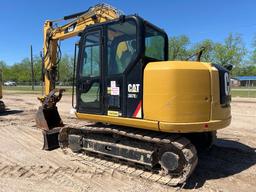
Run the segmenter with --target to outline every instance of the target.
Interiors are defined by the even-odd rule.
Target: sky
[[[169,36],[187,35],[190,39],[192,44],[205,39],[211,39],[216,42],[222,42],[229,33],[241,34],[244,41],[248,49],[251,49],[252,38],[256,35],[256,0],[155,0],[106,0],[102,1],[92,0],[45,0],[41,1],[31,0],[1,0],[0,5],[0,60],[5,61],[8,65],[12,65],[22,60],[30,55],[30,45],[33,45],[34,55],[38,55],[42,49],[43,39],[43,25],[45,20],[49,19],[51,20],[61,18],[66,15],[68,15],[86,10],[90,7],[98,3],[107,3],[123,11],[126,15],[137,14],[154,24],[165,30]],[[74,48],[74,40],[69,40],[66,42],[62,42],[62,53],[72,55]]]

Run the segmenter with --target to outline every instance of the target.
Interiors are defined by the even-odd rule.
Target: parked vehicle
[[[6,81],[5,83],[4,81],[4,86],[16,86],[17,85],[16,82],[12,81]]]

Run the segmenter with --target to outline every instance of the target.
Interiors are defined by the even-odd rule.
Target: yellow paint
[[[143,101],[144,119],[156,120],[166,122],[178,123],[195,122],[205,122],[210,120],[211,100],[211,95],[210,84],[211,86],[210,73],[207,64],[197,62],[170,61],[166,62],[159,62],[149,63],[144,70],[144,80]]]
[[[76,116],[80,119],[82,119],[95,122],[101,122],[106,123],[132,127],[146,129],[152,130],[159,131],[158,124],[158,122],[156,121],[142,120],[144,119],[131,118],[115,117],[103,115],[86,114],[82,113],[76,113]]]
[[[159,130],[166,132],[201,132],[219,129],[227,126],[230,124],[231,114],[230,107],[223,108],[220,104],[219,77],[218,70],[209,63],[195,62],[190,61],[186,62],[182,61],[168,61],[166,62],[159,62],[149,63],[146,67],[144,71],[143,109],[144,113],[144,119],[154,120],[159,121]],[[205,124],[207,124],[208,128],[204,128]]]
[[[143,129],[173,133],[181,133],[202,132],[207,132],[217,130],[225,127],[229,125],[231,120],[231,117],[225,120],[217,120],[205,122],[185,123],[175,123],[163,122],[153,121],[142,119],[130,118],[116,117],[101,115],[88,114],[80,113],[76,113],[76,115],[79,119],[96,122],[100,122],[125,126],[133,127]]]
[[[213,131],[227,127],[230,124],[231,120],[231,116],[230,118],[223,120],[213,120],[206,122],[185,123],[175,123],[161,122],[159,123],[159,127],[160,131],[164,132],[177,133],[185,133],[202,132],[206,132]]]
[[[107,87],[107,94],[111,94],[111,89],[112,91],[111,87]]]
[[[128,50],[128,47],[126,42],[121,42],[120,44],[119,42],[117,49],[116,54],[118,57],[120,59],[123,53]]]

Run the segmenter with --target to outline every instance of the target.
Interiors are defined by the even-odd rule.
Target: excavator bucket
[[[55,149],[59,147],[58,138],[60,128],[64,126],[64,125],[61,119],[56,106],[51,108],[47,108],[39,107],[39,108],[36,114],[36,123],[37,127],[43,130],[44,143],[43,148],[45,150],[51,150]]]
[[[48,108],[44,108],[40,106],[37,112],[36,117],[36,121],[37,127],[43,130],[48,131],[56,127],[62,127],[63,125],[63,123],[58,112],[58,111],[57,107]]]
[[[43,150],[53,150],[59,148],[59,143],[58,139],[60,128],[57,128],[53,129],[49,131],[43,131],[43,137],[44,141]]]

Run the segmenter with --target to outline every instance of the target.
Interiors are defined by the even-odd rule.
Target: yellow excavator
[[[5,110],[5,106],[3,101],[1,101],[2,97],[3,97],[2,90],[2,83],[3,85],[2,76],[2,71],[0,68],[0,112],[3,112]]]
[[[37,126],[43,130],[44,142],[44,150],[51,150],[59,147],[68,148],[77,153],[84,152],[90,155],[95,155],[99,158],[105,158],[124,163],[129,165],[126,172],[134,172],[138,175],[143,175],[143,171],[138,173],[136,169],[150,170],[152,174],[146,174],[145,178],[171,185],[176,185],[184,183],[196,167],[198,160],[196,146],[203,147],[208,147],[213,143],[217,130],[228,126],[231,122],[229,70],[219,65],[197,61],[168,61],[168,38],[166,33],[158,27],[136,15],[125,16],[122,12],[106,4],[99,4],[83,12],[64,17],[69,22],[61,26],[55,26],[59,21],[46,21],[44,27],[44,49],[43,66],[45,95],[39,99],[43,105],[39,107],[36,117]],[[64,124],[58,112],[56,104],[61,98],[64,90],[54,88],[58,74],[58,63],[60,59],[60,41],[76,36],[80,37],[79,43],[75,46],[74,78],[72,99],[72,104],[76,111],[77,119],[94,122],[83,126]]]

